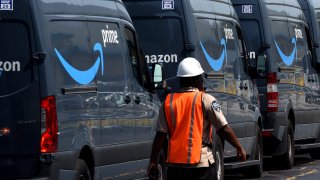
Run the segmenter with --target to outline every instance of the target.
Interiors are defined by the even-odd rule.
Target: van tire
[[[75,180],[91,180],[91,177],[89,169],[84,160],[80,159],[78,159],[75,167]]]
[[[224,178],[224,152],[222,143],[220,138],[218,137],[215,142],[216,143],[214,147],[214,152],[213,150],[214,156],[214,174],[213,172],[214,178],[212,179],[217,180],[223,180]]]
[[[256,138],[257,138],[256,142],[255,155],[254,160],[259,160],[259,164],[248,168],[244,173],[244,176],[248,178],[257,178],[261,177],[261,176],[263,172],[263,152],[262,137],[261,132],[259,126],[257,129],[257,134]]]
[[[278,168],[283,169],[291,169],[294,163],[295,152],[295,148],[294,135],[293,128],[291,123],[289,120],[287,132],[286,145],[286,150],[284,154],[277,157],[278,162],[280,162],[281,163],[277,163],[281,166]]]

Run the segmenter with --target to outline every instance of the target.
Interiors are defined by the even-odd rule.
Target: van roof
[[[224,20],[226,17],[237,20],[238,22],[238,18],[236,13],[230,0],[202,0],[204,1],[200,3],[199,0],[189,0],[193,13],[212,13],[212,11],[214,11],[216,18],[219,19],[223,18]]]
[[[98,0],[52,0],[49,2],[46,0],[40,0],[39,2],[42,7],[42,10],[44,14],[49,15],[84,15],[91,16],[110,17],[121,18],[131,22],[130,16],[129,15],[126,9],[124,8],[122,0],[105,0],[102,2]]]
[[[281,16],[282,13],[282,16],[286,15],[288,19],[292,19],[299,20],[306,22],[306,19],[300,6],[297,0],[283,0],[283,2],[276,0],[265,0],[266,3],[268,8],[268,12],[270,16]],[[275,6],[280,6],[284,6],[286,10],[286,12],[281,11],[279,15],[279,10],[276,14],[276,10]]]
[[[227,18],[234,19],[238,23],[238,18],[230,0],[176,0],[174,6],[178,5],[178,4],[183,6],[183,4],[190,7],[192,13],[196,14],[201,16],[205,14],[212,14],[214,11],[215,18],[219,19],[223,18],[223,19]],[[178,15],[169,11],[165,11],[161,8],[161,4],[162,0],[122,0],[125,2],[130,2],[130,6],[129,11],[135,13],[129,13],[134,15],[135,17],[144,16],[150,16],[156,14],[160,16],[165,15],[170,15],[174,16]],[[174,7],[175,12],[180,11],[186,8],[180,7]],[[156,5],[157,2],[159,6],[159,9]]]
[[[248,5],[246,4],[259,5],[262,9],[264,5],[265,6],[268,13],[269,17],[279,18],[280,17],[286,18],[294,20],[298,20],[303,22],[307,21],[299,4],[296,0],[281,0],[283,1],[275,0],[232,0],[233,5]],[[284,11],[284,8],[278,8],[280,7],[285,7],[286,11]]]

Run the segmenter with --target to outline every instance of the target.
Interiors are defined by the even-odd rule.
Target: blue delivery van
[[[311,53],[313,61],[312,60],[313,65],[315,68],[317,75],[314,76],[314,80],[317,81],[316,86],[315,86],[314,90],[319,92],[318,83],[319,83],[320,63],[320,2],[315,0],[298,0],[299,3],[307,20],[309,27],[309,31],[308,31],[311,41],[311,45],[310,43],[311,49]],[[318,148],[314,148],[310,151],[309,151],[312,158],[320,158],[320,148],[316,147]],[[316,143],[320,143],[320,138],[317,138]]]
[[[264,151],[265,155],[270,156],[279,161],[278,165],[282,168],[291,168],[294,162],[294,158],[295,152],[310,150],[314,150],[320,147],[320,125],[319,83],[317,68],[319,59],[315,58],[317,53],[317,43],[313,43],[313,36],[309,33],[314,31],[313,27],[309,26],[308,22],[298,1],[294,0],[231,0],[236,10],[242,26],[248,50],[256,53],[256,58],[250,60],[250,68],[255,72],[256,80],[260,97],[260,110],[264,120],[262,132]]]
[[[258,105],[258,92],[255,82],[251,79],[248,65],[249,61],[242,35],[241,28],[236,13],[229,0],[124,0],[124,3],[131,17],[139,35],[146,60],[149,66],[154,72],[154,81],[157,82],[156,89],[160,98],[164,100],[165,94],[169,92],[174,92],[179,90],[179,82],[176,76],[177,68],[180,61],[187,57],[193,57],[198,59],[206,73],[205,82],[206,92],[211,94],[217,98],[225,116],[238,137],[248,156],[246,162],[237,162],[235,149],[227,142],[220,144],[220,139],[213,138],[214,151],[215,155],[216,178],[221,179],[225,170],[244,168],[243,172],[248,176],[259,177],[261,175],[263,167],[261,133],[262,120]],[[252,52],[250,56],[255,56]]]
[[[153,124],[158,115],[160,101],[154,93],[154,87],[134,28],[128,14],[121,0],[7,0],[0,2],[0,157],[0,179],[120,179],[137,179],[146,178],[146,168],[148,164],[154,135]]]

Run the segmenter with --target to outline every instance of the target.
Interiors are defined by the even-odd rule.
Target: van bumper
[[[262,133],[263,147],[264,155],[270,156],[274,156],[283,154],[285,152],[286,148],[286,140],[287,136],[286,135],[287,129],[285,112],[273,112],[271,113],[262,113],[263,119],[263,126]]]
[[[32,179],[39,180],[54,179],[74,179],[75,173],[74,169],[76,161],[77,161],[78,153],[77,153],[73,151],[68,151],[64,152],[60,152],[54,153],[42,154],[40,155],[41,169],[38,175],[32,178]]]
[[[60,169],[59,165],[57,163],[53,163],[49,165],[47,164],[43,164],[41,168],[41,170],[39,174],[31,178],[33,180],[55,180],[74,179],[75,175],[75,171],[73,170],[68,170]]]
[[[26,155],[8,155],[5,159],[0,157],[0,179],[34,179],[38,180],[57,179],[74,179],[75,172],[74,169],[75,165],[78,155],[79,154],[73,151],[67,152],[61,152],[50,154],[41,154],[39,159],[39,155],[34,155],[30,156]],[[16,157],[19,156],[19,158]]]

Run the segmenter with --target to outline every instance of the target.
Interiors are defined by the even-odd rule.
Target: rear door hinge
[[[33,54],[33,60],[36,60],[38,62],[42,62],[46,57],[46,53],[44,52],[37,52]]]

